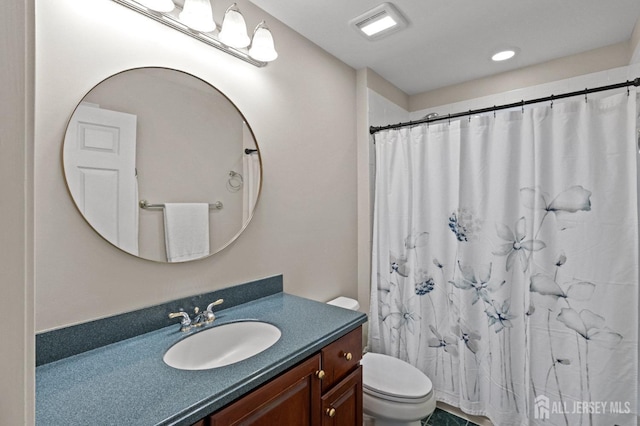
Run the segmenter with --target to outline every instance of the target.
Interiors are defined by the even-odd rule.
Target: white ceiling
[[[354,31],[348,24],[350,20],[381,3],[381,0],[250,0],[255,4],[344,62],[356,69],[369,67],[409,95],[487,76],[629,40],[640,13],[640,0],[393,0],[392,2],[409,21],[409,28],[376,41],[368,41]],[[518,48],[520,52],[516,58],[502,63],[494,63],[489,58],[497,49],[510,46]]]

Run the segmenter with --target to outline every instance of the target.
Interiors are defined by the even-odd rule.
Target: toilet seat
[[[429,400],[432,396],[432,383],[426,375],[413,366],[397,358],[382,354],[372,353],[366,353],[360,362],[363,367],[363,391],[374,397],[389,401],[411,404],[418,404]]]

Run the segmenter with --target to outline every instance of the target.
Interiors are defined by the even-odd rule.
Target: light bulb
[[[197,31],[206,32],[211,32],[216,29],[216,25],[213,19],[211,4],[209,0],[185,0],[184,7],[179,16],[181,22],[189,27]]]
[[[250,40],[247,34],[246,25],[244,18],[234,2],[226,11],[224,16],[221,30],[219,34],[219,38],[221,42],[228,46],[236,48],[245,48],[250,44]]]
[[[278,55],[275,49],[274,42],[272,34],[266,25],[264,21],[255,28],[250,48],[249,49],[249,55],[254,59],[259,61],[268,62],[275,60],[278,56]]]

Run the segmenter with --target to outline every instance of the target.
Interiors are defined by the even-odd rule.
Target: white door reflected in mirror
[[[101,109],[95,106],[79,105],[69,124],[65,138],[75,142],[65,145],[64,161],[69,189],[73,195],[81,212],[98,232],[111,243],[134,255],[138,255],[138,216],[137,185],[135,173],[136,133],[136,115]]]

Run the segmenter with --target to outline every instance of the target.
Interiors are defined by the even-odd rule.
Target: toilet
[[[435,410],[436,402],[431,380],[423,373],[408,363],[397,358],[382,354],[374,353],[365,353],[362,358],[361,363],[363,367],[363,407],[366,421],[364,425],[387,426],[421,426],[420,420],[427,417]],[[327,303],[347,309],[356,310],[360,307],[356,300],[344,297],[339,297]]]

